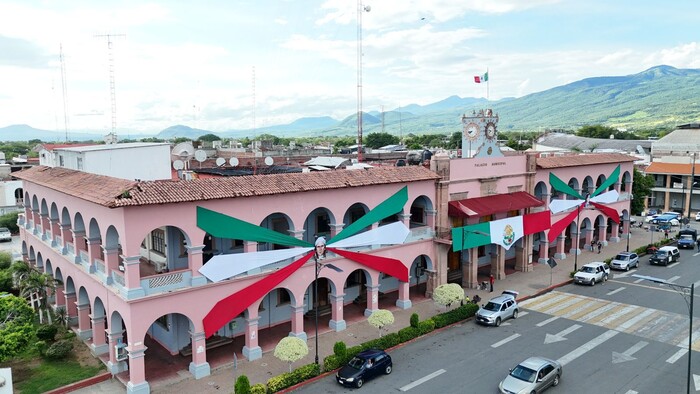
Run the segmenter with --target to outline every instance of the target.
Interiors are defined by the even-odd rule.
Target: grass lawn
[[[53,361],[45,360],[34,350],[30,348],[20,356],[11,361],[3,363],[0,366],[12,368],[12,372],[14,389],[24,394],[40,394],[96,375],[107,370],[102,362],[92,356],[87,346],[75,337],[73,352],[64,360]]]

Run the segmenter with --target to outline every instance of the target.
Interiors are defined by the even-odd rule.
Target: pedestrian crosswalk
[[[599,326],[615,332],[631,334],[646,339],[686,348],[689,340],[688,317],[670,312],[632,305],[581,295],[553,291],[541,296],[519,302],[520,307],[553,316],[537,325],[543,326],[559,318],[563,318],[575,321]],[[696,331],[693,335],[692,349],[696,351],[700,350],[700,333]],[[673,362],[684,355],[681,348],[677,354],[665,361]]]

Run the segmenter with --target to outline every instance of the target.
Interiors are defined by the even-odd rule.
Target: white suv
[[[11,233],[9,229],[5,227],[0,227],[0,241],[10,241],[12,240],[11,236],[12,237]]]
[[[578,272],[575,273],[574,278],[574,282],[577,283],[595,285],[596,282],[602,282],[607,281],[610,271],[609,267],[605,263],[601,262],[592,262],[581,267]]]

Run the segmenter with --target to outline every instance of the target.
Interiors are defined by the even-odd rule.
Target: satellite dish
[[[365,6],[364,7],[364,11],[369,12],[371,11],[371,6],[367,5]]]
[[[239,160],[235,157],[231,157],[229,161],[230,165],[233,167],[234,167],[238,166],[239,162]]]
[[[171,155],[182,160],[189,160],[194,157],[195,149],[191,142],[183,142],[176,145],[171,151]]]
[[[224,165],[226,162],[227,161],[223,158],[220,157],[216,159],[216,165],[220,167]]]
[[[201,163],[202,162],[206,160],[207,156],[205,151],[201,150],[197,150],[194,154],[195,159]]]
[[[271,166],[274,162],[273,158],[269,156],[267,156],[264,161],[265,164],[269,166]]]
[[[181,160],[175,160],[172,165],[175,170],[182,170],[184,167],[184,162]]]

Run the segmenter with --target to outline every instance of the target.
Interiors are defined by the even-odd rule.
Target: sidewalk
[[[288,371],[288,364],[275,358],[272,351],[264,352],[263,358],[250,362],[239,356],[237,363],[237,369],[233,369],[233,362],[211,370],[211,376],[196,380],[184,370],[180,377],[151,386],[151,393],[169,393],[177,391],[184,393],[232,393],[236,377],[244,374],[249,378],[251,385],[258,383],[265,383],[269,378]],[[494,293],[473,289],[466,289],[466,293],[471,299],[476,293],[485,301],[506,289],[519,291],[519,299],[531,297],[570,280],[569,274],[574,268],[575,259],[579,268],[584,264],[595,261],[603,261],[626,249],[626,239],[616,243],[609,243],[600,253],[582,250],[576,259],[574,255],[567,255],[566,259],[555,259],[558,265],[552,269],[546,264],[535,264],[532,272],[518,272],[508,275],[505,279],[496,281],[494,287]],[[343,340],[348,348],[378,337],[378,331],[364,320],[355,323],[349,323],[346,330],[339,332],[327,332],[319,334],[319,357],[321,364],[325,356],[332,354],[334,342]],[[407,310],[392,308],[395,322],[389,331],[394,332],[409,325],[409,321],[411,313],[418,313],[421,321],[445,310],[430,300],[423,300]],[[74,393],[122,393],[126,390],[121,383],[114,381],[108,381]],[[644,229],[633,228],[629,246],[630,252],[651,242],[651,234]],[[313,362],[315,353],[314,346],[314,337],[310,336],[307,342],[309,346],[309,354],[303,359],[293,364],[294,368]],[[655,242],[663,238],[663,234],[657,233],[653,235]]]

